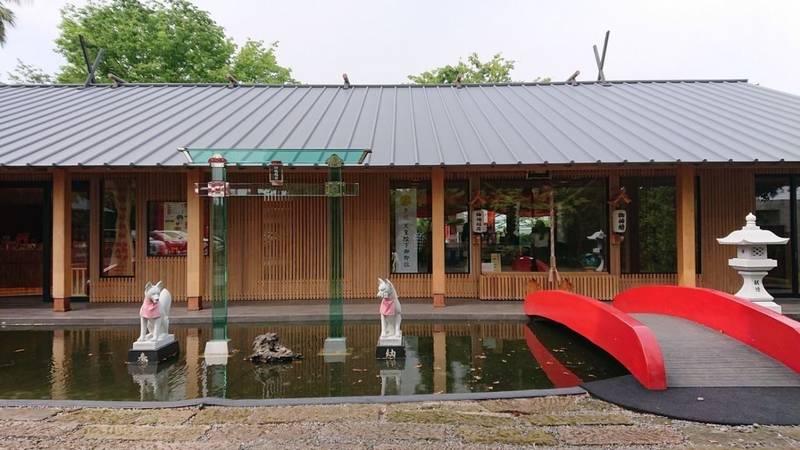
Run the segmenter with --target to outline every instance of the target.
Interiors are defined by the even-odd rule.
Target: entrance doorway
[[[0,183],[0,208],[4,213],[4,218],[0,222],[0,304],[2,299],[15,298],[50,299],[51,221],[51,195],[49,183],[21,182],[19,183]]]
[[[760,175],[755,177],[755,198],[757,223],[762,229],[766,229],[782,237],[789,237],[790,241],[786,246],[772,245],[767,247],[768,257],[777,260],[777,267],[771,270],[764,279],[764,285],[773,296],[797,296],[800,282],[798,268],[798,183],[800,183],[800,176],[788,175]]]

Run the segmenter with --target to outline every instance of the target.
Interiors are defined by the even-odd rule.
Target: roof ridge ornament
[[[570,85],[574,86],[578,84],[577,81],[577,77],[581,74],[580,70],[576,70],[564,83]]]
[[[610,30],[606,30],[603,46],[602,57],[598,51],[597,45],[593,45],[593,50],[598,70],[597,81],[604,85],[608,85],[605,77],[604,70],[604,66],[606,57],[608,42],[609,40]]]
[[[90,63],[89,57],[89,53],[86,42],[83,35],[79,35],[79,42],[81,47],[82,53],[87,69],[87,77],[84,83],[84,87],[88,87],[96,83],[95,73],[105,56],[105,48],[100,48],[95,58],[94,63]]]
[[[115,88],[127,83],[128,82],[124,80],[113,73],[109,72],[107,76],[112,82],[112,87]]]

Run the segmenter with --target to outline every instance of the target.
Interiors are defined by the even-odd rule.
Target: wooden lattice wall
[[[186,258],[175,256],[147,257],[147,203],[151,201],[186,201],[186,173],[172,170],[94,171],[85,169],[72,172],[73,179],[89,180],[91,189],[90,298],[92,302],[137,302],[146,281],[162,279],[179,302],[186,298]],[[265,201],[259,198],[233,198],[229,210],[229,299],[236,300],[326,299],[328,286],[327,204],[325,199],[309,197],[278,201]],[[360,196],[345,199],[345,298],[370,298],[374,296],[378,277],[389,277],[389,186],[391,180],[428,180],[431,170],[371,169],[344,172],[346,181],[360,183]],[[754,208],[754,173],[800,173],[800,167],[760,167],[729,166],[697,168],[700,195],[701,261],[702,274],[698,274],[698,285],[733,292],[739,287],[739,276],[726,265],[734,250],[717,245],[716,238],[742,226],[744,215]],[[137,232],[135,277],[102,279],[99,272],[100,242],[100,184],[103,179],[133,177],[137,187]],[[446,275],[447,298],[520,299],[524,297],[528,280],[535,279],[544,287],[553,287],[541,273],[507,273],[479,274],[479,243],[473,240],[471,273]],[[619,274],[612,260],[612,272],[608,274],[577,272],[563,274],[579,293],[606,299],[620,291],[637,285],[659,283],[675,284],[675,274]],[[609,177],[610,187],[619,177],[674,175],[675,167],[653,166],[607,168],[564,168],[558,170],[558,177]],[[431,298],[431,274],[395,274],[391,277],[405,298]],[[446,171],[446,179],[470,180],[473,192],[481,178],[523,178],[525,170],[462,169]],[[319,169],[310,171],[286,170],[287,182],[324,182],[327,171]],[[229,179],[234,182],[265,182],[265,172],[231,169]],[[38,171],[27,173],[0,173],[0,181],[49,179],[48,174]]]

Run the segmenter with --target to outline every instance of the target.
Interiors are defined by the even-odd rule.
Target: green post
[[[329,338],[343,338],[343,332],[343,204],[344,186],[342,180],[342,170],[343,160],[334,154],[327,161],[329,168],[329,179],[326,185],[326,194],[328,203],[330,271],[329,302]]]
[[[214,193],[210,200],[210,229],[209,250],[211,257],[211,275],[212,287],[211,291],[212,303],[212,319],[213,335],[212,340],[227,340],[227,334],[227,204],[227,200],[225,195],[226,171],[225,165],[226,161],[222,156],[210,158],[212,184],[216,184],[220,190]]]

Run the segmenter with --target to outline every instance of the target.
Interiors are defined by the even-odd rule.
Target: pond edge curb
[[[313,405],[407,403],[448,401],[490,400],[586,394],[588,392],[580,387],[521,390],[498,392],[454,393],[387,396],[361,396],[264,399],[231,399],[208,397],[176,401],[148,401],[144,402],[128,401],[110,401],[88,400],[0,399],[0,407],[29,407],[139,409],[206,407],[210,406],[225,407],[255,407]]]

